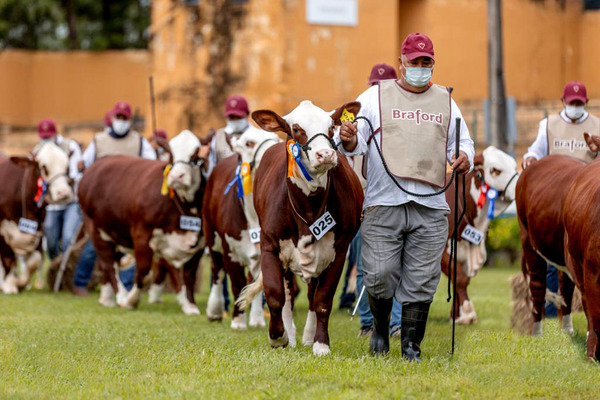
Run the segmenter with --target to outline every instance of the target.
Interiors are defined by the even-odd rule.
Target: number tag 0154
[[[31,234],[36,234],[38,229],[39,225],[37,221],[24,218],[20,218],[18,223],[18,227],[19,231],[24,233]]]
[[[329,212],[327,211],[309,227],[310,230],[316,240],[320,239],[337,224]]]
[[[197,232],[201,230],[202,223],[201,218],[188,216],[181,216],[180,219],[180,229],[185,230],[193,231],[197,231]]]
[[[461,235],[462,238],[471,243],[475,245],[479,245],[483,239],[484,238],[484,234],[469,224],[468,224],[463,231]]]
[[[260,243],[260,238],[261,228],[256,228],[252,229],[249,229],[249,233],[250,241],[252,244]]]

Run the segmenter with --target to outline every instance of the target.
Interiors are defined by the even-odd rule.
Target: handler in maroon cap
[[[203,172],[206,177],[210,176],[212,170],[217,163],[226,158],[234,154],[230,143],[232,137],[237,138],[250,127],[248,119],[249,113],[248,103],[244,97],[237,95],[233,95],[226,99],[224,114],[226,118],[226,126],[216,131],[212,136],[210,140],[210,146],[202,146],[199,156],[205,160],[203,168]]]
[[[454,160],[454,149],[456,137],[456,117],[463,117],[447,88],[430,83],[435,61],[432,41],[426,36],[415,32],[403,41],[400,59],[400,78],[396,80],[384,80],[368,89],[356,99],[363,105],[359,114],[371,121],[374,130],[373,135],[363,119],[357,123],[344,122],[340,130],[343,147],[342,152],[349,156],[367,154],[367,180],[362,223],[362,263],[365,285],[375,325],[370,344],[371,353],[377,354],[389,352],[389,320],[394,296],[402,305],[401,330],[402,356],[411,361],[420,361],[421,351],[429,311],[441,274],[440,263],[446,243],[448,231],[447,215],[450,210],[443,193],[429,197],[409,195],[397,187],[393,180],[404,189],[417,194],[431,194],[445,185],[446,161],[460,174],[468,173],[473,162],[474,150],[466,124],[461,119],[460,156]],[[382,162],[382,156],[391,174],[387,175]],[[375,146],[376,140],[382,151],[381,156]]]

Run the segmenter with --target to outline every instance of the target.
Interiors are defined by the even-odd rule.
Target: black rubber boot
[[[408,303],[402,305],[401,334],[402,350],[402,354],[404,358],[410,361],[421,362],[420,356],[421,354],[420,344],[424,337],[428,315],[430,307],[430,303],[419,302],[417,303]]]
[[[390,318],[393,302],[393,298],[387,299],[377,299],[373,297],[367,292],[371,311],[374,319],[374,329],[371,337],[370,346],[371,353],[375,355],[380,354],[384,354],[389,352],[389,326]]]

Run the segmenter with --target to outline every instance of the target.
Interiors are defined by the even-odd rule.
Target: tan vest
[[[70,157],[71,155],[71,151],[69,147],[71,140],[72,139],[64,138],[64,136],[62,140],[59,144],[56,140],[53,143],[59,147]],[[34,148],[32,152],[34,154],[36,154],[41,148],[43,144],[43,143],[39,142]]]
[[[583,133],[586,132],[592,135],[600,135],[600,119],[590,114],[583,122],[574,124],[565,121],[560,115],[556,114],[548,117],[547,130],[548,150],[550,155],[563,155],[577,158],[587,163],[592,162],[596,157],[596,153],[591,152],[584,139]]]
[[[447,135],[450,123],[451,98],[447,88],[434,84],[426,91],[422,93],[413,93],[402,89],[395,80],[385,80],[379,82],[380,107],[382,136],[382,153],[391,173],[398,177],[420,181],[439,187],[444,186],[446,178],[446,153]]]
[[[142,138],[136,131],[130,131],[125,137],[117,139],[113,138],[108,132],[101,132],[96,134],[94,138],[96,151],[95,160],[105,156],[114,155],[122,155],[141,156],[142,144]]]
[[[219,162],[224,159],[234,154],[234,152],[231,147],[227,140],[227,134],[223,129],[219,129],[215,134],[215,147],[217,162]],[[234,133],[229,136],[238,138],[242,134]]]

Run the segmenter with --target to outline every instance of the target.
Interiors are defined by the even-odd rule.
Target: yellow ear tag
[[[355,118],[354,114],[345,109],[345,107],[340,118],[340,122],[352,122],[356,119]]]
[[[171,169],[171,164],[167,164],[163,172],[163,180],[161,188],[161,195],[165,196],[170,193],[169,192],[167,184],[167,179]]]
[[[250,194],[252,191],[252,179],[250,173],[250,165],[247,161],[241,164],[240,176],[241,175],[242,176],[242,180],[243,188],[244,195]]]

